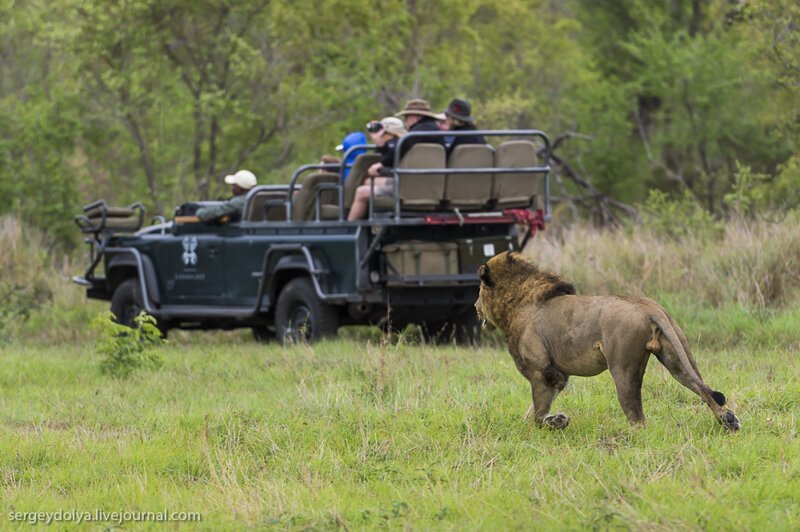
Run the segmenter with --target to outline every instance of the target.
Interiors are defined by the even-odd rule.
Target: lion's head
[[[540,304],[559,295],[576,294],[574,286],[554,273],[539,268],[536,264],[517,252],[503,252],[491,258],[486,264],[481,266],[478,271],[481,282],[479,296],[475,306],[479,318],[485,327],[505,329],[508,324],[508,317],[514,314],[509,311],[527,303]]]

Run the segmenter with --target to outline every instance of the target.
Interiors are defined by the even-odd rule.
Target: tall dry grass
[[[559,273],[574,282],[580,293],[645,295],[661,300],[667,296],[681,306],[690,301],[695,309],[735,306],[757,310],[795,306],[800,299],[800,218],[793,214],[779,222],[741,220],[728,223],[722,231],[715,233],[706,231],[674,237],[640,226],[613,231],[600,231],[587,225],[549,228],[530,242],[526,252],[541,264]],[[107,303],[86,299],[84,290],[70,281],[71,276],[83,273],[87,258],[80,249],[73,255],[52,252],[41,232],[14,218],[0,216],[0,341],[29,340],[52,343],[85,340],[93,337],[87,326],[96,314],[109,308]]]
[[[780,221],[752,221],[741,219],[726,222],[718,232],[698,231],[677,236],[665,236],[655,230],[640,226],[602,231],[587,225],[576,225],[548,230],[531,240],[525,251],[540,264],[559,273],[573,282],[580,293],[645,295],[650,297],[668,294],[700,304],[716,307],[731,305],[760,308],[789,306],[797,303],[800,295],[800,218],[795,212]]]
[[[38,339],[50,342],[71,341],[87,337],[86,328],[91,318],[103,306],[87,303],[83,290],[70,281],[71,276],[81,273],[85,257],[74,258],[62,252],[55,252],[39,230],[26,225],[16,217],[4,216],[0,218],[0,341],[11,341],[21,339]]]

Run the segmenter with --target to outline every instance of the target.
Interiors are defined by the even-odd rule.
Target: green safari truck
[[[251,328],[257,340],[284,339],[312,341],[336,334],[340,326],[369,324],[395,331],[416,323],[430,341],[476,342],[480,332],[473,306],[479,286],[476,268],[494,254],[510,249],[520,249],[549,219],[548,144],[547,136],[539,130],[486,130],[467,134],[481,134],[492,141],[486,145],[459,145],[448,158],[441,144],[416,143],[394,167],[394,192],[386,197],[371,194],[368,218],[356,221],[345,220],[358,185],[369,182],[365,170],[380,158],[372,145],[353,146],[350,150],[361,150],[345,181],[343,165],[309,164],[296,169],[287,185],[261,185],[249,190],[241,219],[223,223],[202,223],[192,214],[211,201],[180,205],[173,220],[157,217],[152,225],[143,227],[145,214],[141,203],[115,208],[100,200],[85,207],[75,220],[90,246],[89,265],[84,274],[72,279],[86,288],[87,297],[109,301],[118,322],[133,326],[135,317],[143,310],[156,318],[161,330]],[[459,132],[423,133],[428,135],[456,136]],[[409,133],[401,142],[418,133]]]

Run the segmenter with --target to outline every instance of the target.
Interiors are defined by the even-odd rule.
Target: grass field
[[[724,433],[698,398],[678,385],[653,358],[645,379],[644,398],[648,427],[629,428],[616,401],[609,374],[589,379],[573,378],[555,408],[571,416],[571,427],[561,432],[542,430],[522,421],[530,399],[528,387],[501,346],[470,349],[425,346],[405,341],[393,344],[365,334],[311,346],[254,345],[244,334],[177,334],[163,350],[165,367],[120,381],[101,375],[91,343],[49,346],[9,345],[0,348],[0,529],[12,525],[9,512],[75,510],[201,512],[203,529],[222,529],[264,526],[293,529],[363,528],[462,529],[540,528],[797,529],[800,525],[800,445],[797,416],[800,399],[800,362],[796,345],[774,336],[756,346],[735,340],[719,345],[705,341],[694,351],[706,381],[729,396],[744,427],[738,434]],[[688,323],[685,328],[695,340],[696,333]]]
[[[530,391],[501,344],[474,350],[420,345],[411,335],[393,343],[367,331],[345,332],[340,340],[311,346],[254,345],[245,333],[176,333],[162,350],[165,366],[122,381],[104,376],[86,324],[108,305],[91,301],[66,279],[81,271],[82,258],[50,255],[41,235],[12,218],[0,218],[0,361],[0,530],[11,526],[11,512],[165,512],[201,512],[203,528],[354,529],[394,528],[467,530],[584,528],[800,530],[800,444],[797,427],[800,387],[800,239],[796,215],[779,223],[730,223],[719,234],[666,237],[643,228],[605,233],[581,226],[544,232],[528,250],[540,262],[573,280],[581,293],[623,293],[655,297],[673,314],[689,337],[705,381],[728,396],[744,426],[739,434],[724,433],[698,398],[678,385],[653,359],[645,379],[644,405],[649,424],[645,429],[629,428],[617,403],[609,374],[589,379],[574,378],[554,408],[571,416],[571,426],[561,433],[542,430],[523,422]]]

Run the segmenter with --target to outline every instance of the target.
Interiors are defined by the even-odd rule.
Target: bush
[[[137,369],[157,369],[163,365],[163,357],[154,349],[164,344],[165,340],[156,325],[156,319],[142,311],[135,319],[137,327],[133,329],[115,322],[113,315],[109,312],[100,315],[94,321],[94,328],[100,333],[96,345],[96,351],[105,357],[100,366],[101,372],[116,378],[127,378]]]

